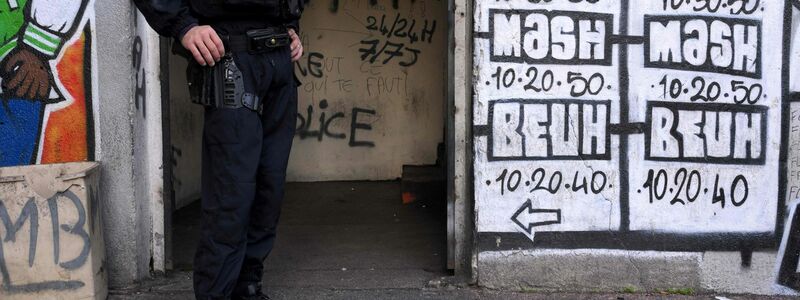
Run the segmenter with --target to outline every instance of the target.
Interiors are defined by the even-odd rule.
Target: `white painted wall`
[[[494,249],[523,248],[521,255],[542,248],[595,248],[597,253],[616,248],[633,258],[639,250],[694,251],[710,255],[691,266],[702,271],[703,288],[730,292],[785,293],[786,289],[776,286],[776,253],[771,241],[781,237],[775,226],[783,225],[786,208],[781,203],[798,197],[797,160],[800,117],[795,104],[783,106],[789,88],[797,92],[797,45],[783,36],[797,36],[797,22],[784,24],[787,1],[604,1],[541,1],[476,1],[474,25],[475,96],[473,100],[475,200],[479,250],[495,263],[503,261],[502,256],[491,255]],[[754,254],[749,267],[745,258],[722,267],[725,254],[705,250],[749,251],[755,249],[771,250]],[[780,194],[781,183],[786,184],[786,197]],[[781,174],[781,163],[786,163],[788,173]],[[781,162],[781,151],[786,151],[788,160]],[[491,270],[493,263],[478,263]],[[784,54],[793,61],[786,65]]]
[[[491,38],[476,38],[477,83],[475,124],[488,125],[489,135],[476,138],[476,186],[478,209],[487,218],[479,218],[479,227],[486,231],[509,231],[519,227],[508,218],[529,198],[535,208],[559,208],[563,222],[536,229],[542,231],[616,230],[627,225],[632,230],[653,230],[671,232],[768,232],[774,229],[776,220],[764,220],[776,214],[777,204],[780,131],[782,5],[770,5],[746,18],[761,20],[761,41],[759,71],[754,69],[752,77],[728,75],[736,71],[706,72],[682,66],[669,68],[647,66],[644,61],[646,44],[671,46],[672,36],[656,36],[643,32],[645,15],[697,15],[690,6],[664,12],[659,3],[633,5],[628,12],[627,34],[644,38],[645,45],[629,45],[626,61],[619,62],[619,46],[612,45],[610,35],[625,35],[619,29],[620,1],[604,1],[597,4],[553,3],[547,6],[498,2],[484,2],[476,11],[476,32],[486,32]],[[537,31],[520,32],[520,28],[538,20],[556,30],[590,32],[589,22],[595,22],[597,39],[584,32],[585,39],[576,39],[574,34],[553,34],[551,42],[566,41],[566,46],[543,47],[542,56],[551,62],[537,61],[533,44]],[[715,124],[716,112],[734,109],[735,114],[724,112],[720,115],[719,139],[727,147],[714,147],[709,140],[696,136],[702,128],[695,125],[706,118],[708,124]],[[645,133],[628,135],[627,152],[621,152],[619,135],[611,134],[611,124],[642,123]],[[734,98],[743,98],[744,91],[731,89],[732,83],[740,81],[748,86],[760,85],[761,96],[756,105],[734,105]],[[766,142],[745,140],[748,117],[764,121],[766,126],[750,133],[766,136]],[[630,224],[622,225],[619,200],[623,192],[629,194]],[[726,194],[726,209],[712,200],[716,181]],[[677,48],[685,53],[705,44],[690,40]],[[697,93],[707,95],[710,90],[716,101],[690,100]],[[489,9],[524,9],[510,13],[511,19]],[[676,86],[676,96],[664,95],[663,78],[668,87]],[[735,39],[732,54],[750,47]],[[628,172],[628,189],[623,191],[620,171]],[[594,176],[595,190],[580,188],[584,179],[591,185]],[[769,112],[762,114],[744,112],[754,107]],[[627,64],[628,76],[621,74],[620,63]],[[550,18],[534,10],[543,8],[550,12]],[[748,154],[747,142],[759,146]],[[647,181],[651,169],[658,180]],[[526,59],[533,63],[500,62]],[[706,24],[703,18],[687,26]],[[682,145],[675,136],[686,133]],[[647,114],[650,104],[664,106],[654,108]],[[552,138],[540,138],[539,134],[549,134]],[[627,122],[621,118],[624,107]],[[587,137],[596,133],[597,141]],[[707,134],[716,128],[708,125]],[[622,75],[628,83],[622,87]],[[732,15],[718,12],[719,17]],[[736,191],[730,190],[735,180]],[[600,11],[604,15],[588,15]],[[509,201],[492,201],[499,198]]]
[[[136,207],[138,212],[136,221],[137,227],[136,233],[138,246],[137,259],[139,263],[150,267],[138,269],[140,278],[146,278],[153,272],[165,272],[164,213],[163,138],[162,123],[159,36],[147,25],[143,16],[138,11],[136,15],[133,59],[135,70],[133,85],[134,94],[133,139],[134,162],[133,169],[134,175],[137,179],[135,186]]]

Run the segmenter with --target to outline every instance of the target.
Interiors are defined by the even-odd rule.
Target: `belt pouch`
[[[285,28],[269,27],[271,28],[248,30],[246,34],[248,46],[248,51],[252,53],[261,53],[273,50],[277,48],[283,47],[289,44],[290,38]]]

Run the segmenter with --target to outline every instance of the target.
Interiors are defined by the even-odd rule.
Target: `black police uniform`
[[[231,106],[222,105],[220,99],[206,107],[202,149],[202,230],[194,264],[194,289],[197,299],[227,299],[260,294],[264,260],[273,248],[283,198],[287,164],[294,134],[297,105],[297,82],[294,74],[289,45],[253,51],[250,37],[245,33],[255,29],[268,29],[272,32],[285,32],[288,26],[297,30],[297,18],[270,15],[287,0],[135,0],[136,4],[151,25],[158,33],[180,39],[189,29],[198,24],[212,26],[226,42],[226,50],[241,73],[241,83],[250,105],[242,106],[240,98]],[[250,2],[243,6],[236,6],[240,2]]]

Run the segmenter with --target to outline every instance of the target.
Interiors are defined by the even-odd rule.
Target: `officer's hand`
[[[291,54],[292,62],[296,62],[297,61],[302,57],[303,53],[303,47],[299,37],[298,36],[294,30],[290,28],[288,31],[292,41],[290,46],[291,50]]]
[[[200,65],[205,66],[207,65],[212,66],[226,53],[222,42],[214,29],[204,24],[203,26],[196,26],[187,31],[181,41],[183,47],[190,51],[195,59]]]

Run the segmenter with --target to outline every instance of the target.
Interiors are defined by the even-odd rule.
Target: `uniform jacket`
[[[257,11],[249,10],[226,10],[220,7],[222,1],[218,0],[133,0],[152,28],[161,35],[173,37],[179,39],[192,27],[205,21],[217,19],[232,19],[236,20],[259,19],[259,15]],[[299,30],[297,20],[268,20],[273,24],[282,24]]]

